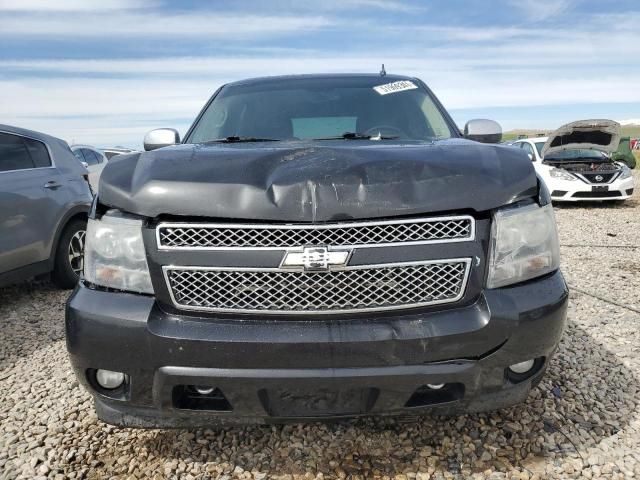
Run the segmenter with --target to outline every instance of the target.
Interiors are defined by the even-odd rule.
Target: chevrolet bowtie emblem
[[[301,269],[305,271],[328,271],[333,267],[342,267],[346,266],[348,260],[351,252],[347,250],[331,251],[328,247],[320,246],[305,247],[300,251],[287,251],[281,265],[282,268]]]

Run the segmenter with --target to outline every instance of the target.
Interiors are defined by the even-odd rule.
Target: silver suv
[[[86,168],[79,164],[65,141],[40,133],[0,124],[0,286],[20,281],[38,275],[50,272],[55,283],[62,288],[72,288],[77,282],[83,267],[84,240],[87,217],[93,197],[88,182]]]

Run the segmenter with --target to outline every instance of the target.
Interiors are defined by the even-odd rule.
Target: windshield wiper
[[[209,141],[203,142],[204,144],[215,143],[232,143],[253,142],[267,142],[280,141],[279,139],[267,138],[253,137],[233,136],[229,136],[223,138],[211,140]]]
[[[370,135],[362,133],[354,132],[345,132],[341,134],[342,135],[331,137],[316,138],[313,140],[338,140],[342,139],[353,140],[381,140],[396,139],[400,137],[396,136],[384,136],[379,133],[378,135]]]

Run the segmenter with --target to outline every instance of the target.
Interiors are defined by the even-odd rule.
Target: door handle
[[[55,181],[49,181],[43,185],[44,188],[51,189],[56,189],[62,186],[61,184]]]

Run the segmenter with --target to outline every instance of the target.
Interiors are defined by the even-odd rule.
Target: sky
[[[378,72],[383,62],[388,73],[410,75],[424,79],[461,127],[470,118],[491,118],[501,123],[504,129],[529,128],[551,129],[573,120],[585,118],[610,118],[621,121],[640,118],[640,2],[636,0],[325,0],[309,1],[283,0],[185,1],[145,0],[0,0],[0,122],[46,132],[71,142],[104,146],[123,145],[139,148],[146,130],[171,126],[184,134],[204,103],[221,84],[249,77],[284,74],[340,72]]]

